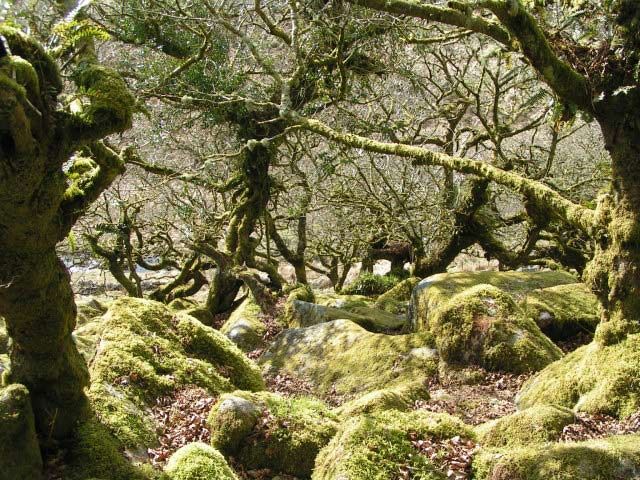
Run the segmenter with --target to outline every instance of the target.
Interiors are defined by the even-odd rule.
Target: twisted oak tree
[[[59,97],[63,88],[62,79],[55,62],[35,40],[8,26],[0,26],[0,35],[4,36],[10,50],[0,59],[0,314],[5,318],[9,335],[12,339],[11,368],[4,380],[10,383],[23,383],[30,392],[38,430],[44,439],[67,436],[85,410],[86,400],[83,390],[89,380],[87,368],[72,339],[76,310],[68,272],[56,253],[56,244],[66,237],[71,228],[86,208],[124,169],[123,158],[100,141],[106,136],[129,129],[136,102],[119,75],[96,64],[93,54],[80,56],[74,65],[72,78],[77,88],[74,112],[59,105]],[[89,157],[91,166],[81,175],[68,179],[63,166],[69,162],[86,162]]]
[[[423,148],[396,143],[385,143],[361,136],[338,131],[315,119],[302,117],[284,107],[282,113],[294,124],[342,144],[375,152],[410,158],[417,165],[436,165],[493,181],[520,193],[548,216],[571,225],[595,240],[596,246],[595,256],[585,270],[585,278],[603,305],[603,322],[599,328],[597,338],[602,344],[611,344],[624,339],[627,333],[640,331],[640,119],[637,114],[640,110],[640,4],[630,0],[607,1],[607,14],[616,21],[612,28],[613,35],[591,49],[565,39],[561,43],[549,37],[538,21],[519,0],[487,0],[476,2],[449,2],[448,6],[428,4],[407,0],[352,0],[356,4],[379,11],[409,16],[459,27],[491,38],[508,50],[520,53],[562,102],[593,117],[600,125],[612,163],[612,179],[610,192],[600,198],[598,208],[594,210],[574,203],[543,183],[529,179],[487,163],[431,151]],[[604,60],[596,71],[585,71],[581,60],[597,54],[597,48],[604,48]]]

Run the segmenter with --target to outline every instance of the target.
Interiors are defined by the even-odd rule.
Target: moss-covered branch
[[[485,162],[464,158],[456,157],[414,146],[395,143],[385,143],[354,134],[340,132],[315,119],[308,119],[294,114],[290,116],[293,122],[308,130],[344,145],[369,151],[412,159],[415,165],[434,165],[443,167],[463,173],[472,174],[485,178],[509,188],[535,201],[548,210],[549,215],[559,218],[589,234],[593,233],[596,223],[595,211],[571,202],[540,182],[525,178],[515,173],[503,170]]]

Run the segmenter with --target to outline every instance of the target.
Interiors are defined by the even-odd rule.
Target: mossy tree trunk
[[[8,332],[13,341],[10,354],[11,367],[7,374],[8,383],[23,383],[30,391],[37,429],[43,439],[66,437],[85,410],[86,400],[83,390],[88,382],[88,372],[71,336],[75,323],[76,310],[68,272],[56,255],[55,245],[67,236],[72,226],[88,205],[100,195],[123,169],[122,158],[99,141],[106,135],[126,130],[130,125],[135,102],[118,74],[89,62],[76,64],[73,78],[78,88],[96,93],[87,102],[83,111],[73,115],[57,109],[57,97],[62,89],[61,78],[55,63],[39,44],[15,29],[1,26],[0,32],[7,40],[13,54],[0,58],[0,315],[5,318]],[[70,182],[65,175],[62,165],[80,150],[95,161],[97,167]]]

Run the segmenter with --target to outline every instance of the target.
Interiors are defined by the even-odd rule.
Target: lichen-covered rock
[[[559,439],[565,426],[575,422],[575,415],[571,410],[561,407],[549,405],[541,405],[517,412],[486,423],[475,428],[478,438],[483,447],[508,447],[521,446],[536,443],[553,442]]]
[[[417,440],[445,440],[456,436],[473,439],[475,433],[458,419],[449,415],[422,411],[404,412],[391,410],[368,415],[355,416],[344,422],[336,435],[317,457],[312,480],[385,480],[398,478],[401,470],[411,472],[411,478],[440,480],[447,478],[446,473],[439,470],[427,455],[421,453],[411,442]]]
[[[512,296],[516,302],[522,302],[531,291],[538,289],[577,282],[576,277],[568,273],[560,271],[520,272],[513,271],[509,272],[481,271],[477,272],[443,273],[430,276],[420,281],[412,293],[409,311],[413,328],[419,330],[427,327],[432,311],[455,295],[471,287],[481,284],[488,284],[500,289]]]
[[[364,393],[405,383],[410,380],[419,381],[431,377],[437,370],[437,355],[432,337],[426,332],[404,335],[391,335],[371,333],[349,320],[337,320],[305,328],[291,329],[283,332],[258,360],[265,373],[272,375],[283,373],[309,380],[318,396],[334,392],[347,395]]]
[[[303,327],[307,327],[334,320],[343,319],[351,320],[369,331],[378,332],[401,330],[407,326],[406,318],[401,316],[389,313],[383,310],[362,306],[347,308],[340,308],[310,303],[298,300],[294,300],[291,305],[289,316],[289,326],[294,328]]]
[[[531,291],[522,303],[524,309],[527,315],[535,321],[543,332],[553,340],[566,340],[581,332],[593,335],[600,320],[598,300],[586,285],[581,283],[574,283],[555,286]]]
[[[398,314],[403,314],[407,312],[409,302],[413,291],[420,281],[420,278],[416,277],[411,277],[402,281],[392,288],[378,297],[375,304],[376,307],[391,313]]]
[[[34,418],[28,390],[24,385],[14,384],[0,389],[0,480],[36,480],[42,477],[42,460],[35,430]]]
[[[437,349],[442,359],[448,363],[456,365],[476,365],[491,371],[503,371],[517,373],[537,371],[561,357],[561,351],[545,336],[531,319],[525,317],[510,295],[494,286],[479,284],[453,296],[433,311],[428,322],[424,327],[435,339]]]
[[[517,397],[518,407],[525,408],[542,404],[555,404],[590,413],[604,413],[620,417],[628,416],[640,408],[640,334],[627,335],[625,340],[612,345],[604,345],[594,342],[579,348],[558,361],[548,366],[525,383]]]
[[[229,318],[224,324],[220,330],[224,334],[243,351],[250,351],[260,347],[263,343],[262,337],[266,331],[266,327],[259,316],[261,312],[260,308],[250,294],[233,312]]]
[[[181,448],[171,456],[165,468],[165,471],[171,480],[237,480],[237,477],[229,466],[221,453],[207,444],[196,442],[187,445]]]
[[[345,403],[333,411],[342,418],[349,418],[356,415],[394,409],[394,410],[403,411],[409,410],[414,404],[416,400],[425,400],[429,398],[429,394],[424,382],[413,382],[399,385],[395,387],[373,391],[355,399]]]
[[[123,298],[113,303],[102,320],[102,331],[98,347],[90,368],[92,378],[89,397],[98,418],[130,452],[146,451],[146,447],[156,443],[156,430],[148,410],[158,397],[169,394],[181,386],[196,385],[215,395],[239,388],[257,390],[265,387],[257,366],[221,333],[182,313],[177,314],[161,303],[141,299]]]
[[[337,417],[323,404],[316,400],[302,397],[294,398],[285,398],[266,392],[255,393],[243,392],[235,392],[230,395],[224,395],[212,409],[208,421],[211,431],[212,445],[226,455],[232,456],[247,469],[258,469],[267,468],[274,472],[308,478],[314,465],[314,460],[320,449],[328,443],[337,430]]]
[[[617,436],[599,440],[550,444],[537,444],[516,448],[493,450],[483,450],[476,454],[473,463],[474,478],[478,480],[628,480],[640,478],[640,436],[635,435]]]

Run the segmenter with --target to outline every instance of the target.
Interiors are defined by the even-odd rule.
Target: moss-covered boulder
[[[558,361],[550,365],[526,382],[517,396],[518,407],[525,408],[542,404],[555,404],[590,413],[604,413],[620,417],[628,416],[640,408],[640,334],[627,335],[625,340],[612,345],[604,345],[594,342],[579,348]]]
[[[523,447],[495,450],[484,450],[476,454],[473,464],[474,478],[478,480],[630,480],[640,478],[640,436],[635,435],[615,436],[604,439],[579,442],[548,444],[536,444]]]
[[[156,430],[148,410],[158,397],[170,394],[181,386],[194,385],[203,388],[213,395],[238,389],[259,390],[265,387],[258,367],[221,333],[182,313],[175,313],[161,303],[141,299],[123,298],[113,303],[101,321],[102,331],[96,353],[90,365],[91,381],[89,396],[98,418],[133,455],[146,455],[146,448],[156,442]]]
[[[0,355],[4,354],[8,354],[9,339],[6,328],[5,320],[0,316]]]
[[[282,373],[309,380],[318,395],[325,395],[333,392],[345,395],[361,394],[398,385],[411,380],[417,381],[432,377],[437,370],[437,355],[433,338],[426,332],[404,335],[391,335],[371,333],[349,320],[336,320],[305,328],[291,329],[283,332],[258,360],[266,374],[271,375]]]
[[[207,444],[196,442],[187,445],[181,448],[171,456],[165,468],[165,471],[171,480],[237,480],[237,477],[227,463],[223,455],[218,451]]]
[[[282,317],[280,319],[281,323],[286,327],[293,326],[295,312],[294,305],[294,301],[301,301],[311,303],[315,303],[315,295],[313,289],[308,285],[297,284],[287,290],[286,289],[287,297]]]
[[[258,469],[267,468],[274,472],[309,478],[314,464],[314,460],[320,449],[328,443],[335,433],[338,425],[336,416],[321,402],[308,398],[286,398],[266,392],[255,393],[243,392],[235,392],[229,395],[224,395],[211,411],[208,422],[211,430],[212,445],[226,455],[232,456],[247,469]]]
[[[554,442],[559,439],[565,426],[575,422],[575,415],[570,409],[549,405],[542,405],[523,410],[507,416],[485,423],[475,428],[478,438],[483,447],[508,447],[521,446],[535,443]]]
[[[0,480],[36,480],[42,478],[42,461],[38,441],[36,436],[34,418],[29,393],[25,386],[18,384],[14,384],[0,389]]]
[[[312,480],[385,480],[399,478],[401,470],[411,472],[411,478],[441,480],[447,479],[446,472],[441,471],[428,456],[415,447],[414,441],[423,440],[446,440],[457,436],[473,439],[475,433],[458,419],[449,415],[421,411],[405,412],[391,410],[372,414],[353,417],[342,424],[340,429],[333,439],[318,455]]]
[[[80,327],[102,316],[107,311],[111,301],[92,297],[84,297],[76,301],[77,310],[76,323],[77,327]]]
[[[334,320],[343,319],[348,319],[368,330],[374,332],[380,332],[402,330],[408,325],[405,317],[389,313],[383,310],[363,306],[347,308],[339,308],[294,300],[291,305],[289,316],[289,327],[297,328],[300,327],[307,327]]]
[[[416,277],[411,277],[402,281],[392,288],[378,297],[375,303],[376,307],[385,311],[396,314],[404,314],[407,312],[412,293],[414,289],[420,281],[420,278]]]
[[[577,281],[576,277],[568,273],[560,271],[519,272],[512,271],[508,272],[483,271],[477,272],[443,273],[430,276],[419,282],[412,293],[409,311],[413,328],[419,330],[427,327],[432,311],[449,300],[455,295],[477,285],[486,284],[493,286],[511,295],[516,302],[522,302],[532,290],[573,283]]]
[[[425,400],[429,398],[428,390],[423,382],[410,381],[395,387],[372,391],[362,396],[347,402],[333,410],[335,414],[343,418],[349,418],[356,415],[394,409],[400,411],[407,411],[413,406],[416,400]]]
[[[517,373],[537,371],[561,357],[561,351],[544,335],[533,321],[526,317],[510,295],[493,286],[480,284],[465,290],[439,305],[432,313],[425,329],[433,335],[439,354],[445,362],[456,365],[476,365],[491,371],[503,371]]]
[[[224,324],[220,330],[224,334],[243,351],[250,351],[262,346],[263,342],[262,338],[266,331],[266,327],[260,318],[261,309],[250,294],[233,312],[229,318]]]
[[[555,286],[531,291],[522,303],[525,313],[536,322],[545,335],[554,340],[566,340],[579,333],[585,333],[592,337],[600,320],[598,299],[584,283],[574,283]]]

